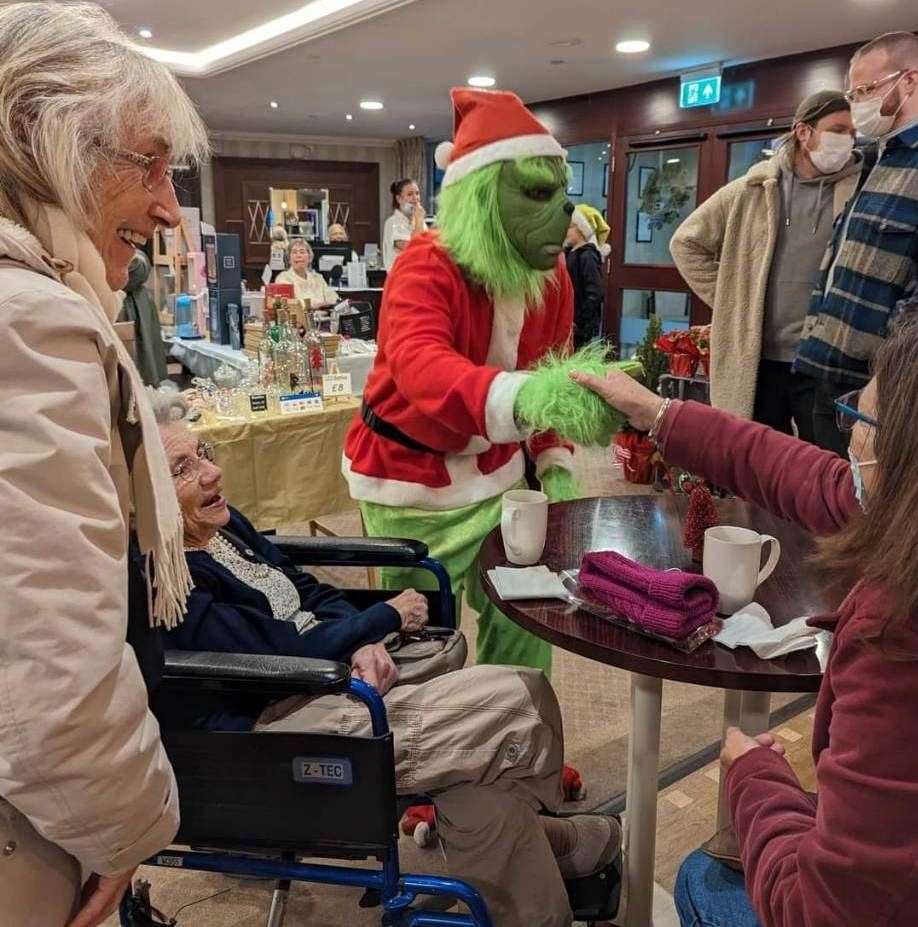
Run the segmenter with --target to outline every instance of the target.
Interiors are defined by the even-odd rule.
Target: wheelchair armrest
[[[428,548],[424,543],[415,540],[391,538],[361,537],[307,537],[275,536],[270,540],[297,565],[320,566],[343,565],[366,566],[415,566],[428,557]]]
[[[339,693],[347,688],[350,677],[350,669],[347,665],[327,660],[295,657],[198,651],[166,650],[163,684],[173,687],[215,689],[279,696],[299,694],[319,695]]]

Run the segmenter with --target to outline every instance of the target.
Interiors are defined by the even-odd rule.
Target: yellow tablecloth
[[[225,495],[230,504],[244,513],[260,531],[306,521],[313,518],[355,507],[340,470],[344,437],[360,401],[354,398],[328,403],[323,412],[281,415],[247,421],[195,425],[195,433],[214,446],[216,461],[223,471]]]

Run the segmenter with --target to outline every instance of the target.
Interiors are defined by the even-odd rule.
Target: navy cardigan
[[[353,653],[363,645],[377,642],[400,627],[400,615],[387,603],[377,603],[362,611],[350,604],[342,593],[331,586],[320,583],[312,575],[302,572],[267,538],[260,534],[240,512],[231,507],[227,538],[245,559],[278,567],[294,584],[299,592],[301,609],[314,614],[319,622],[301,636],[293,622],[275,619],[266,596],[238,579],[205,550],[185,551],[194,587],[188,599],[184,621],[166,634],[166,647],[176,649],[310,657],[348,662]]]
[[[302,572],[266,538],[259,533],[242,514],[232,508],[226,537],[246,559],[275,566],[287,575],[299,591],[301,608],[314,614],[319,622],[301,636],[293,622],[275,619],[266,596],[242,582],[204,550],[185,552],[194,585],[182,624],[165,634],[165,648],[170,649],[300,656],[348,662],[354,651],[366,644],[377,642],[400,627],[400,616],[392,606],[381,602],[361,611],[349,603],[341,592]],[[157,689],[163,659],[147,646],[137,652],[156,668],[147,681],[151,691],[151,707],[165,729],[202,728],[231,731],[248,731],[271,698],[204,691],[193,694]]]

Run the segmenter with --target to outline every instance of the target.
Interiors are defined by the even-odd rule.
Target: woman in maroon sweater
[[[626,415],[636,428],[652,430],[669,463],[704,475],[716,484],[820,535],[819,559],[834,597],[846,595],[837,612],[819,617],[818,624],[836,632],[817,702],[813,739],[819,801],[802,789],[780,746],[768,735],[751,738],[734,728],[728,732],[721,757],[726,791],[745,870],[745,882],[727,877],[720,862],[694,854],[684,863],[677,888],[684,927],[756,924],[773,927],[912,927],[918,921],[918,326],[912,322],[886,341],[876,357],[874,379],[859,393],[847,397],[851,461],[765,427],[696,403],[666,402],[617,371],[604,380],[576,373],[573,377]]]

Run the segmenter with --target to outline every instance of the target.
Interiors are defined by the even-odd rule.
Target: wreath
[[[664,164],[662,168],[656,168],[645,186],[641,199],[640,210],[648,216],[650,226],[657,231],[668,225],[673,225],[680,219],[683,209],[692,199],[693,189],[685,169],[681,164]]]

